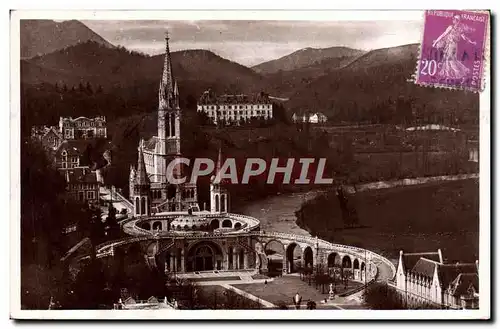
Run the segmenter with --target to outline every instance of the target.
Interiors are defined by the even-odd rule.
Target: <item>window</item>
[[[95,198],[95,194],[94,191],[87,191],[87,199],[89,200],[93,200]]]

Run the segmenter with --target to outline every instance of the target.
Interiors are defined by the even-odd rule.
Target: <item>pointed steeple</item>
[[[178,85],[176,80],[175,79],[174,88],[174,96],[177,96],[175,97],[179,96]]]
[[[138,162],[136,173],[135,180],[136,185],[148,185],[150,184],[148,176],[146,171],[143,152],[142,147],[139,147]]]
[[[159,108],[171,108],[173,105],[173,101],[175,98],[174,88],[175,82],[173,76],[172,63],[171,56],[169,48],[169,36],[167,31],[165,38],[165,44],[166,42],[165,54],[162,78],[160,82],[159,95]]]
[[[216,173],[217,175],[220,171],[222,163],[222,154],[220,145],[219,144],[218,154],[218,158],[216,166]]]

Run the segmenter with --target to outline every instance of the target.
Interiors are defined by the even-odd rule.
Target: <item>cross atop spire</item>
[[[159,107],[164,109],[167,108],[175,108],[177,100],[178,92],[176,95],[175,86],[176,84],[173,76],[172,63],[171,56],[169,48],[169,33],[167,30],[165,33],[165,56],[163,69],[162,78],[160,82],[159,95]]]

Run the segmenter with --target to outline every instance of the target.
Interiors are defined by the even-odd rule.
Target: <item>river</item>
[[[304,201],[315,197],[321,191],[315,190],[316,191],[303,192],[299,192],[288,194],[282,194],[266,198],[266,199],[256,201],[241,207],[237,212],[260,219],[260,224],[261,230],[268,231],[273,231],[285,233],[302,234],[302,235],[311,236],[309,232],[299,227],[296,223],[295,211],[298,211]]]
[[[474,261],[478,256],[479,237],[478,194],[477,180],[469,179],[461,181],[438,183],[363,192],[358,194],[357,209],[362,223],[368,226],[364,228],[339,231],[334,242],[363,247],[385,256],[396,264],[400,250],[411,252],[436,251],[440,247],[449,261]],[[296,223],[295,211],[299,209],[304,201],[317,195],[321,191],[311,191],[277,195],[241,206],[236,212],[251,216],[260,220],[262,230],[306,235],[311,236],[309,232],[299,227]]]

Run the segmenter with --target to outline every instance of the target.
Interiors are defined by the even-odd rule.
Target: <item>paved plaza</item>
[[[329,297],[328,292],[328,287],[325,285],[325,294],[321,294],[321,289],[316,289],[312,281],[310,286],[307,281],[303,281],[297,276],[290,275],[274,278],[274,280],[267,283],[259,283],[233,284],[233,286],[247,293],[274,304],[279,304],[283,302],[289,305],[293,305],[293,297],[297,293],[302,296],[302,302],[304,308],[307,301],[311,300],[316,302],[319,309],[321,303],[324,299]],[[350,298],[339,297],[337,296],[333,303],[337,304],[350,304],[347,302]],[[355,282],[349,282],[348,291],[361,286],[361,283]],[[344,292],[345,290],[343,286],[337,285],[337,294]]]

